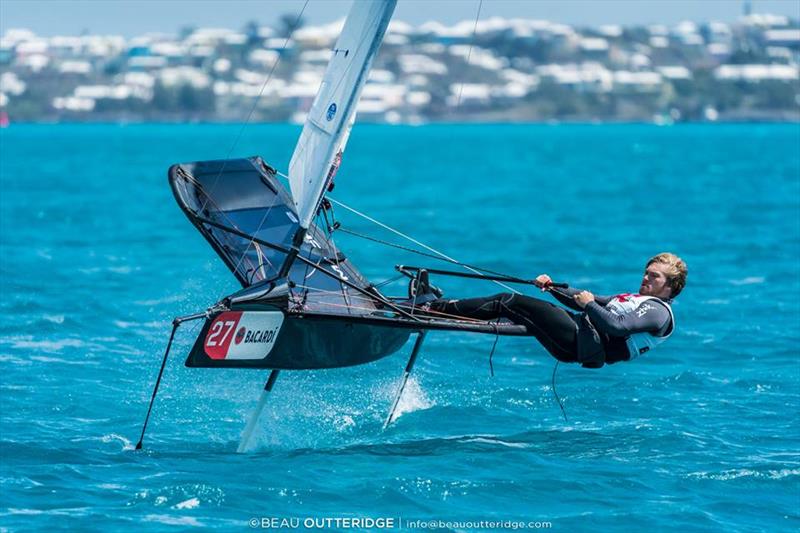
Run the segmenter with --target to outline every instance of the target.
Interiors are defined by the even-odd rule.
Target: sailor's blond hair
[[[652,257],[647,263],[646,268],[655,263],[667,266],[666,273],[667,279],[667,284],[671,290],[670,298],[674,298],[682,291],[686,284],[688,269],[685,262],[681,258],[674,254],[668,252],[664,252]]]

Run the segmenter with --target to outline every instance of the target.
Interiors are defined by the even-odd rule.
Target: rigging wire
[[[466,60],[466,64],[469,65],[472,50],[475,40],[478,22],[480,16],[482,5],[482,0],[480,0],[474,25],[471,43],[468,52]],[[456,106],[457,107],[460,105],[464,84],[463,80],[459,90]]]
[[[245,121],[240,128],[237,135],[228,151],[221,168],[217,174],[209,190],[214,189],[219,178],[225,169],[230,156],[240,140],[245,129],[248,125],[265,89],[277,67],[283,54],[291,38],[291,32],[286,38],[277,59],[260,89],[246,117]],[[303,7],[297,16],[292,28],[296,28],[310,0],[305,0]],[[204,202],[200,210],[204,210],[207,204]]]
[[[479,270],[463,263],[399,231],[347,205],[328,196],[328,199],[333,203],[387,230],[431,252],[448,261],[458,265],[477,274],[480,274]],[[520,291],[498,281],[493,282],[514,293],[521,294]],[[485,273],[489,271],[484,269]]]
[[[458,261],[446,259],[442,257],[388,241],[382,240],[372,236],[356,232],[340,226],[338,230],[357,237],[391,247],[410,252],[422,256],[445,262],[459,266],[472,268],[481,272],[509,278],[516,277],[510,275],[485,268],[466,264]]]

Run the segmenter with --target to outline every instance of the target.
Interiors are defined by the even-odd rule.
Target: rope
[[[494,378],[493,361],[493,357],[499,338],[499,329],[496,322],[491,322],[495,330],[496,337],[489,355],[489,360],[490,376]]]
[[[565,422],[568,422],[567,416],[564,408],[563,403],[556,390],[556,374],[560,361],[557,360],[553,370],[552,379],[552,391],[555,398],[560,408],[563,417]]]

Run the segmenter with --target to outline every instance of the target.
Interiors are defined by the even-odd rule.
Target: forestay
[[[290,187],[301,227],[307,229],[317,210],[323,193],[337,169],[354,119],[356,106],[374,58],[381,43],[396,4],[396,0],[377,0],[365,1],[355,0],[337,42],[316,98],[310,110],[291,160],[289,168]]]

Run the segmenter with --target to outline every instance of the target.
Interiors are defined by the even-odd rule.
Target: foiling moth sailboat
[[[247,424],[239,449],[244,449],[280,371],[334,368],[368,363],[398,351],[413,333],[417,336],[394,402],[384,426],[389,424],[427,332],[433,329],[509,335],[530,335],[524,327],[507,322],[485,322],[419,313],[401,297],[386,297],[361,274],[336,245],[332,236],[337,224],[327,224],[328,191],[339,165],[355,116],[357,102],[396,5],[396,0],[354,1],[293,154],[288,175],[291,193],[277,180],[277,171],[259,157],[175,164],[168,170],[169,182],[179,206],[240,282],[242,289],[226,297],[206,311],[174,319],[171,337],[162,361],[137,449],[142,447],[143,438],[176,329],[184,321],[206,319],[184,365],[191,368],[243,368],[271,370],[258,405]],[[531,283],[517,278],[483,274],[470,267],[474,274],[428,269],[431,274],[456,275],[516,283]],[[396,266],[399,271],[418,284],[423,268]],[[321,212],[326,224],[315,223]]]

